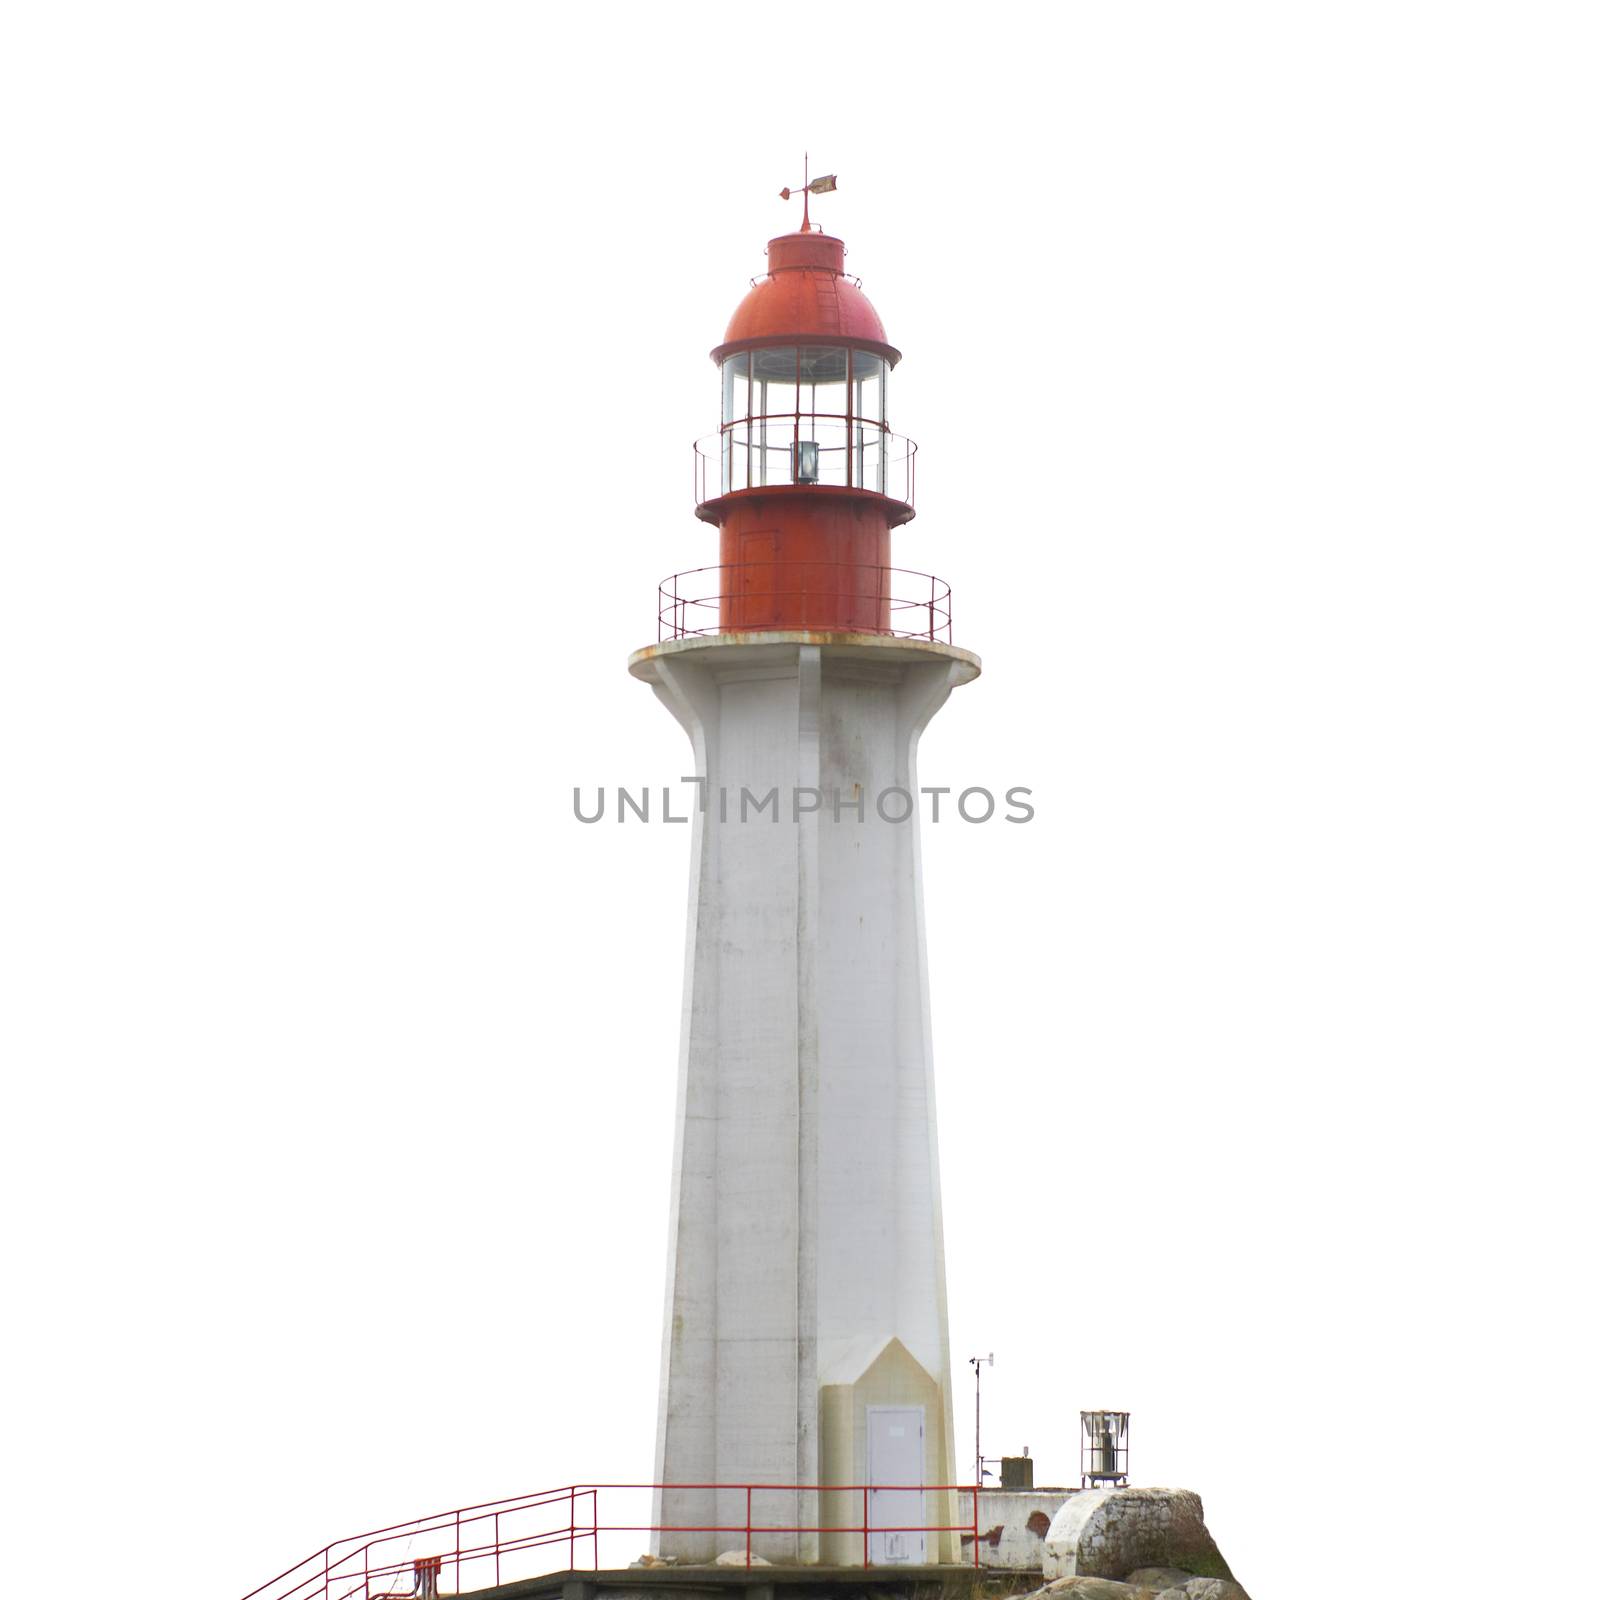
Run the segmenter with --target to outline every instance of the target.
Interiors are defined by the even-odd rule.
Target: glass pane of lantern
[[[803,347],[799,352],[800,386],[800,409],[802,413],[844,415],[846,395],[844,387],[848,374],[848,351],[842,347]]]
[[[761,486],[784,485],[792,483],[793,449],[795,438],[795,423],[792,415],[771,419],[759,419],[751,424],[752,484]]]
[[[750,460],[748,444],[748,424],[736,423],[723,431],[724,492],[733,489],[742,489],[750,486]]]
[[[871,353],[857,350],[851,353],[854,384],[853,407],[854,415],[865,420],[879,422],[883,421],[883,379],[885,364],[881,358]]]
[[[752,381],[754,388],[754,414],[769,416],[793,415],[797,408],[796,374],[797,352],[793,346],[751,351]],[[784,440],[784,450],[787,455],[789,440]]]
[[[723,398],[722,403],[722,421],[726,423],[748,415],[749,389],[749,353],[738,353],[727,358],[722,365]]]
[[[844,487],[849,464],[849,440],[847,423],[843,419],[831,418],[818,425],[821,442],[820,469],[820,482]]]
[[[855,481],[858,486],[879,493],[885,492],[884,466],[884,455],[881,432],[876,428],[869,425],[857,428],[858,445]]]

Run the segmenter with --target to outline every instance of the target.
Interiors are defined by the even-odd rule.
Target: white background
[[[1589,1369],[1596,925],[1597,43],[1586,6],[1362,4],[912,7],[10,6],[0,36],[0,528],[7,1358],[7,1574],[19,1593],[114,1579],[120,1593],[231,1600],[333,1536],[438,1508],[573,1480],[648,1477],[653,1437],[688,830],[572,821],[572,785],[669,783],[688,768],[683,736],[623,662],[655,634],[654,583],[716,549],[691,512],[689,441],[717,422],[711,348],[791,208],[803,148],[841,187],[817,206],[906,356],[889,389],[892,425],[920,441],[919,508],[896,558],[953,582],[957,639],[986,660],[925,740],[924,782],[1034,788],[1033,824],[928,827],[926,869],[955,1355],[987,1351],[985,1450],[1032,1449],[1043,1481],[1073,1480],[1080,1406],[1132,1409],[1134,1481],[1196,1487],[1224,1551],[1259,1600],[1441,1592],[1456,1571],[1548,1573],[1582,1526],[1560,1503],[1594,1467]]]

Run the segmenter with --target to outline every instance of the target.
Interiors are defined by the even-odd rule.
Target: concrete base
[[[736,1568],[684,1564],[665,1567],[559,1572],[469,1593],[472,1600],[837,1600],[858,1600],[882,1593],[883,1600],[1003,1600],[1038,1589],[1041,1580],[1039,1572],[996,1575],[960,1566],[831,1567],[827,1566]]]
[[[1023,1490],[986,1490],[978,1496],[978,1562],[983,1568],[1042,1573],[1046,1538],[1056,1514],[1079,1489],[1064,1487],[1042,1487]],[[972,1559],[972,1534],[960,1535],[962,1560]],[[961,1500],[961,1516],[971,1517],[971,1495]]]

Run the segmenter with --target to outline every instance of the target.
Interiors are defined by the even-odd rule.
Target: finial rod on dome
[[[815,180],[809,180],[809,153],[805,152],[804,161],[805,181],[799,192],[803,195],[803,220],[799,231],[803,233],[811,231],[809,220],[809,198],[812,193],[819,194],[834,192],[837,187],[836,174],[822,176]],[[786,187],[780,191],[780,197],[788,201],[793,191]]]

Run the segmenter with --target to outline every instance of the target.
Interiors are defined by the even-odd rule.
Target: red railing
[[[826,412],[783,412],[737,420],[694,443],[694,493],[697,506],[729,492],[806,485],[865,490],[914,507],[917,444],[874,421]]]
[[[476,1590],[556,1571],[577,1570],[581,1555],[590,1569],[601,1570],[601,1540],[612,1535],[696,1534],[737,1537],[749,1567],[759,1539],[775,1535],[860,1538],[860,1565],[872,1567],[873,1534],[958,1535],[972,1540],[972,1565],[979,1566],[978,1489],[965,1485],[579,1484],[442,1512],[337,1540],[245,1595],[244,1600],[370,1600]],[[610,1496],[608,1507],[648,1493],[658,1505],[661,1496],[706,1493],[743,1500],[744,1520],[679,1523],[654,1519],[607,1521],[601,1517],[601,1492]],[[892,1523],[873,1520],[873,1495],[888,1493],[971,1497],[971,1523]],[[805,1502],[796,1497],[792,1519],[757,1519],[758,1497],[792,1496],[860,1498],[861,1523],[799,1520]]]
[[[699,637],[725,632],[809,628],[864,632],[934,642],[951,643],[951,590],[947,582],[927,573],[842,562],[806,561],[782,562],[768,561],[709,566],[675,574],[663,580],[658,590],[658,640]]]

